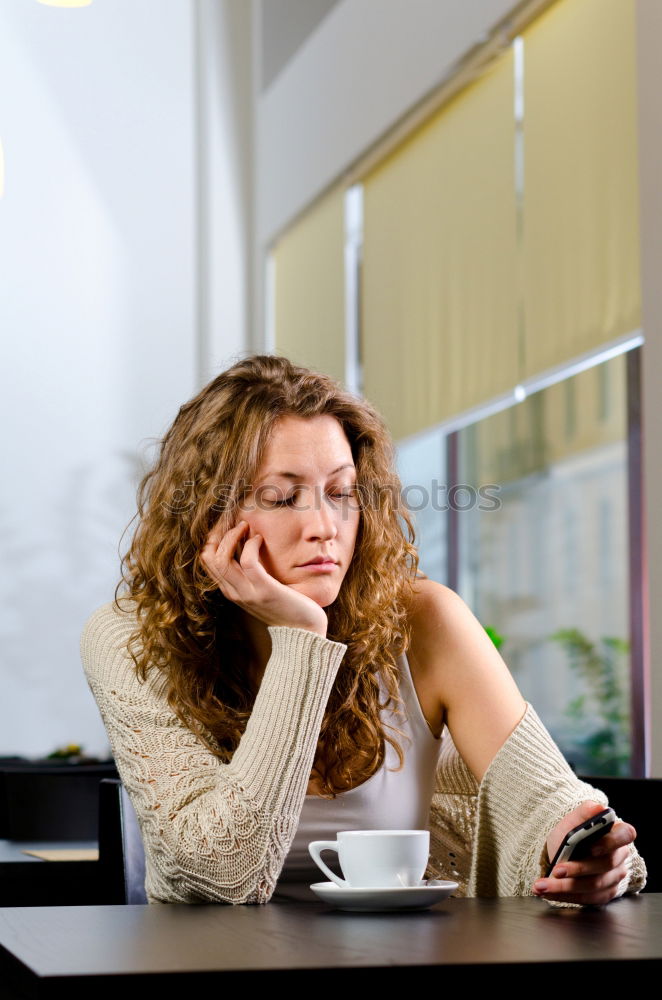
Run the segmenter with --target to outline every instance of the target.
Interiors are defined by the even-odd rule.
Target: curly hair
[[[335,602],[327,609],[329,638],[348,645],[321,724],[314,769],[320,780],[323,795],[331,797],[368,779],[383,763],[387,739],[404,763],[401,747],[382,722],[379,711],[390,704],[399,713],[397,656],[409,646],[408,599],[419,570],[412,519],[400,502],[401,485],[394,466],[394,447],[383,420],[368,402],[342,389],[334,380],[275,355],[253,355],[235,363],[184,405],[160,443],[157,459],[138,486],[136,530],[122,562],[122,577],[115,591],[116,606],[128,598],[139,622],[129,641],[129,651],[141,680],[154,668],[164,674],[169,704],[178,717],[222,760],[229,761],[245,729],[259,686],[246,675],[251,650],[235,604],[223,596],[201,562],[201,552],[211,528],[220,520],[226,531],[236,523],[238,504],[256,474],[272,430],[280,417],[331,415],[342,425],[356,465],[360,516],[354,554]],[[380,704],[380,672],[388,694],[385,704]]]

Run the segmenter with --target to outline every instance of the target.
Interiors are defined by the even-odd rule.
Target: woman
[[[409,515],[401,506],[390,438],[376,411],[329,379],[273,355],[246,358],[216,378],[182,409],[162,442],[159,457],[139,487],[139,523],[123,565],[126,594],[98,610],[86,624],[80,645],[87,677],[103,717],[120,774],[137,811],[146,852],[149,901],[266,903],[280,881],[312,875],[305,843],[348,828],[418,828],[427,821],[431,831],[430,873],[458,879],[461,893],[480,895],[538,894],[558,903],[600,904],[644,886],[646,868],[633,845],[635,830],[619,821],[590,858],[558,867],[551,878],[541,878],[565,832],[601,808],[606,796],[576,779],[475,617],[455,592],[420,575]]]

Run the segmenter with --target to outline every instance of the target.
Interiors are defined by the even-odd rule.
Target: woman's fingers
[[[618,886],[627,873],[627,866],[623,864],[600,875],[588,876],[576,878],[553,878],[542,880],[535,885],[534,893],[545,898],[559,901],[598,905],[608,902],[615,897]]]
[[[607,854],[612,850],[620,846],[627,845],[633,842],[636,838],[637,834],[635,829],[631,824],[621,821],[617,821],[614,825],[611,831],[594,846],[591,852],[592,856],[599,856]]]
[[[259,553],[262,542],[262,535],[256,534],[246,539],[239,557],[239,561],[243,569],[248,570],[252,570],[258,567],[263,568],[259,558]]]
[[[248,525],[246,521],[242,521],[225,533],[219,541],[218,534],[210,535],[206,544],[202,551],[202,558],[211,576],[218,584],[223,593],[237,603],[253,600],[257,597],[256,588],[273,585],[274,581],[270,578],[260,560],[259,554],[263,539],[259,533],[247,538]]]
[[[615,898],[620,883],[626,877],[628,870],[627,861],[630,853],[629,846],[636,838],[636,830],[628,823],[617,821],[611,831],[596,844],[587,858],[576,861],[560,862],[554,869],[550,877],[538,880],[533,887],[533,893],[548,899],[563,902],[571,902],[589,905],[602,905]]]
[[[556,878],[570,877],[575,878],[592,875],[599,875],[619,866],[625,862],[629,853],[628,846],[622,846],[606,854],[595,857],[589,857],[580,861],[571,861],[563,862],[556,866],[551,874]]]
[[[241,521],[236,525],[227,531],[223,531],[219,521],[209,533],[205,544],[202,551],[206,553],[218,553],[234,550],[241,535],[248,526],[246,521]]]
[[[243,521],[219,537],[218,527],[214,528],[210,533],[201,553],[201,558],[211,576],[220,586],[231,581],[232,571],[240,565],[235,557],[236,551],[242,536],[248,527],[247,522]]]
[[[204,548],[217,548],[226,541],[231,540],[233,536],[237,536],[247,527],[247,522],[244,520],[239,521],[233,528],[227,530],[224,526],[225,517],[221,516],[208,533]]]
[[[222,524],[223,518],[219,518],[219,519],[208,534],[205,546],[218,545],[226,532],[223,529]]]

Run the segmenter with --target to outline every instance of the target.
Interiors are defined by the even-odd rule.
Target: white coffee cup
[[[429,830],[355,830],[338,832],[336,841],[312,841],[308,846],[310,855],[321,870],[333,881],[341,887],[410,887],[419,885],[427,866],[429,854]],[[337,851],[344,879],[332,872],[320,857],[322,850]]]

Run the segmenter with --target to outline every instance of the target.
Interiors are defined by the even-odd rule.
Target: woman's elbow
[[[156,877],[146,879],[148,898],[158,902],[200,904],[217,903],[229,905],[263,905],[270,901],[276,885],[262,871],[240,872],[232,865],[222,866],[210,859],[208,865],[204,864],[205,859],[198,856],[191,858],[178,851],[169,857],[166,864],[157,865]]]

